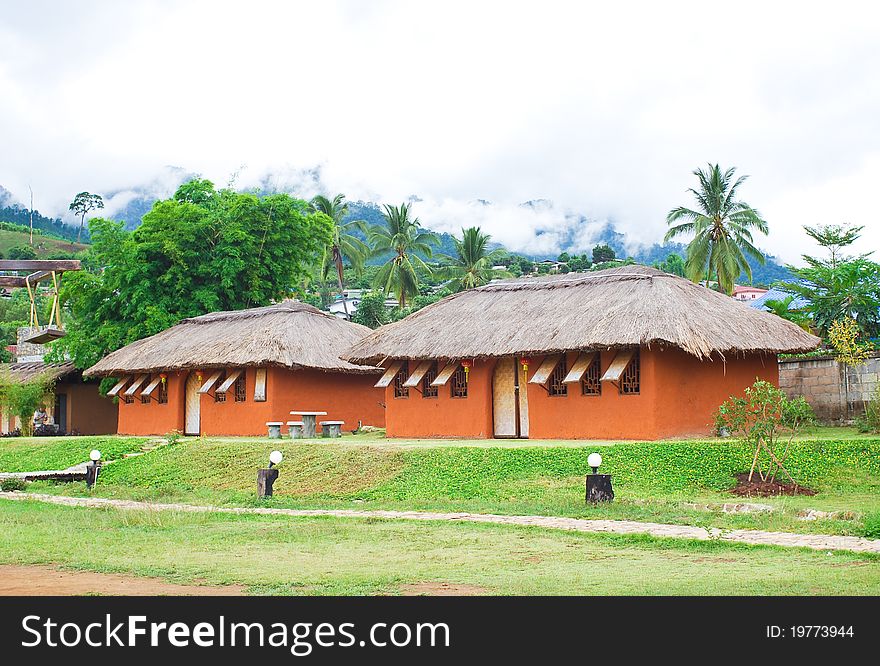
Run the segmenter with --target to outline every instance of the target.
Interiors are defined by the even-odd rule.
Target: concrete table
[[[316,434],[317,416],[323,416],[327,415],[327,411],[291,411],[290,415],[297,415],[302,417],[302,438],[315,438]]]

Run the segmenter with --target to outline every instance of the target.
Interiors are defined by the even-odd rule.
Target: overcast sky
[[[279,186],[299,184],[303,172],[320,166],[322,186],[353,198],[394,203],[416,194],[415,211],[426,225],[446,231],[478,223],[513,249],[527,250],[535,244],[535,229],[564,231],[566,209],[612,221],[636,243],[660,240],[669,208],[689,203],[690,171],[712,160],[752,176],[740,193],[768,219],[772,234],[758,244],[790,261],[811,247],[799,225],[844,222],[867,224],[860,251],[880,246],[880,226],[874,198],[880,176],[880,22],[870,3],[698,2],[414,2],[219,2],[15,2],[0,0],[0,183],[25,202],[30,184],[41,212],[61,215],[76,191],[107,193],[149,183],[167,187],[169,165],[199,173],[222,185],[238,172],[237,186],[252,186],[270,173]],[[517,205],[533,198],[553,201],[534,214]],[[575,230],[586,246],[592,231]],[[539,241],[553,245],[553,232]]]

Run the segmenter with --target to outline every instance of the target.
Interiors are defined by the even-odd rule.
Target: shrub
[[[11,477],[0,480],[0,489],[4,492],[22,491],[26,490],[27,484],[25,480],[17,477]]]
[[[36,251],[31,247],[23,245],[11,247],[8,253],[8,259],[23,259],[25,260],[36,259],[37,255]]]
[[[880,537],[880,512],[874,512],[876,513],[867,514],[864,518],[864,523],[863,536],[876,539]]]
[[[856,426],[862,432],[869,433],[876,433],[880,432],[880,383],[878,383],[873,392],[870,399],[865,403],[865,413],[856,418]]]

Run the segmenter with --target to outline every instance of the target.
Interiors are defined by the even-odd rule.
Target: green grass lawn
[[[397,522],[367,519],[297,518],[76,508],[0,500],[0,564],[47,564],[73,569],[161,577],[177,583],[242,584],[253,594],[400,594],[411,585],[444,583],[467,586],[470,593],[517,595],[675,595],[680,594],[713,595],[880,595],[880,556],[747,546],[717,542],[697,542],[611,535],[577,534],[542,529],[483,525]]]
[[[102,460],[115,460],[127,454],[141,450],[148,439],[144,438],[109,436],[99,437],[67,437],[27,438],[13,437],[0,439],[0,472],[25,472],[47,470],[62,470],[74,465],[88,461],[90,450],[97,449],[102,453]]]
[[[736,473],[747,470],[751,461],[748,449],[732,440],[619,443],[602,446],[603,471],[612,473],[617,497],[611,505],[587,506],[582,497],[587,453],[595,448],[593,443],[558,445],[554,442],[471,446],[462,442],[438,441],[419,446],[369,435],[332,441],[320,439],[306,443],[262,438],[218,439],[186,439],[136,458],[123,459],[103,469],[96,491],[99,496],[228,505],[255,505],[255,471],[267,463],[269,451],[278,446],[286,455],[270,506],[305,508],[412,509],[628,519],[718,527],[876,536],[876,516],[880,515],[880,440],[854,436],[795,442],[789,467],[800,483],[817,491],[818,495],[749,500],[776,507],[773,513],[728,514],[721,511],[722,503],[745,501],[728,493]],[[843,518],[803,521],[796,516],[802,508],[848,512]],[[34,491],[85,494],[84,484],[31,484]],[[25,465],[26,452],[20,454],[19,466]]]

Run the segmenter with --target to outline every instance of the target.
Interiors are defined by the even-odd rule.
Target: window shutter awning
[[[124,376],[108,391],[107,395],[112,397],[117,395],[125,386],[131,379],[131,376]]]
[[[209,376],[208,378],[198,390],[198,394],[204,394],[208,393],[220,377],[223,371],[219,370]]]
[[[262,402],[266,400],[267,370],[264,368],[258,368],[255,373],[254,402]]]
[[[153,392],[160,382],[162,378],[158,376],[152,380],[144,389],[140,395],[149,397]]]
[[[239,377],[243,372],[242,368],[231,372],[216,390],[215,393],[226,393],[233,384]]]
[[[414,371],[403,384],[404,387],[409,388],[417,387],[427,373],[433,365],[433,361],[424,361],[418,365]]]
[[[636,354],[634,349],[619,351],[614,358],[610,366],[602,376],[601,381],[615,382],[619,381],[623,373]]]
[[[128,387],[124,393],[124,395],[130,396],[134,395],[135,392],[147,378],[148,376],[147,374],[143,374],[137,376],[130,386]]]
[[[449,380],[458,368],[461,362],[457,361],[449,362],[431,383],[431,386],[443,386],[447,384]]]
[[[403,361],[393,361],[379,380],[374,386],[377,388],[385,388],[389,386],[400,370],[403,364]]]
[[[596,352],[581,352],[569,372],[563,380],[563,383],[577,383],[581,381],[587,370],[593,362],[596,356]]]
[[[528,383],[533,384],[545,385],[548,381],[556,367],[562,358],[562,354],[553,354],[545,357],[535,373]]]

